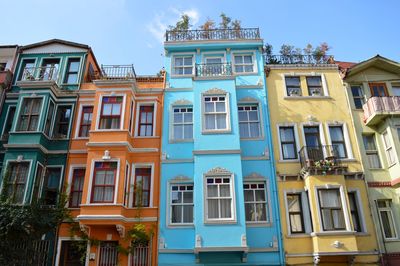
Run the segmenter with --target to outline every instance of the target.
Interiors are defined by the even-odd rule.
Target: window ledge
[[[207,220],[203,222],[205,223],[203,224],[208,225],[226,225],[237,224],[237,221],[235,220],[217,220],[213,221],[215,220],[209,221],[211,220]]]
[[[120,129],[96,129],[94,130],[90,130],[89,133],[104,132],[120,132],[124,131],[128,132],[128,130]]]
[[[240,138],[240,141],[260,141],[264,140],[264,139],[263,135],[262,137],[252,138]]]
[[[235,78],[234,76],[230,75],[222,75],[218,76],[195,76],[194,75],[193,80],[234,80]]]
[[[396,238],[397,239],[384,239],[384,242],[400,242],[400,239]]]
[[[235,77],[240,76],[244,76],[255,75],[259,75],[259,73],[257,72],[233,72],[233,74]]]
[[[318,232],[314,232],[310,234],[313,237],[317,236],[332,235],[354,235],[357,233],[354,231],[348,231],[339,230],[335,231],[328,231]]]
[[[286,235],[286,238],[306,238],[311,237],[311,235],[307,233],[301,233],[297,234],[290,234]]]
[[[194,139],[190,139],[174,140],[170,139],[169,142],[169,143],[174,144],[185,143],[189,143],[194,142]]]
[[[397,162],[395,162],[391,164],[388,166],[388,169],[391,168],[397,164]]]
[[[358,162],[358,160],[354,158],[344,158],[342,159],[338,159],[342,162]]]
[[[368,170],[373,171],[385,171],[385,169],[383,168],[368,168]]]
[[[277,162],[282,163],[299,163],[300,162],[299,159],[297,159],[283,160],[281,159]]]
[[[211,134],[230,134],[232,132],[229,128],[228,130],[212,130],[204,131],[203,129],[202,134],[206,135]]]
[[[332,97],[328,96],[284,96],[284,99],[287,100],[311,100],[309,99],[323,100],[332,99]]]
[[[170,78],[192,78],[196,76],[192,75],[178,75],[174,74],[170,76],[172,77]]]
[[[195,227],[194,224],[168,224],[167,227],[173,229],[182,229],[193,228]]]
[[[364,237],[371,236],[369,233],[365,232],[358,232],[357,231],[356,236]]]
[[[74,138],[72,139],[74,140],[89,140],[89,137],[76,137]]]
[[[271,227],[272,225],[272,223],[266,222],[246,222],[246,227]]]
[[[154,138],[152,139],[161,138],[158,136],[134,136],[134,138],[141,139],[149,139]]]

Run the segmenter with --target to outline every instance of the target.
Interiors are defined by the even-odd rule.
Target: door
[[[222,59],[221,57],[207,57],[209,58],[205,58],[206,70],[205,68],[206,76],[216,76],[221,75],[225,72],[223,68]]]
[[[42,67],[40,73],[40,79],[43,80],[56,80],[59,68],[59,65],[60,59],[44,59],[42,63]]]
[[[81,250],[79,247],[82,245],[85,245],[85,243],[81,241],[62,241],[61,248],[60,258],[59,263],[60,266],[81,266],[85,265],[86,250],[85,249]]]
[[[371,92],[371,96],[374,97],[382,97],[389,96],[388,93],[385,83],[369,83],[370,90]]]
[[[322,148],[320,141],[320,135],[319,126],[306,126],[302,129],[304,129],[304,133],[306,145],[308,159],[315,161],[324,159]]]

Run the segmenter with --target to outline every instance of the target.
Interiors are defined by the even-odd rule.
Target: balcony
[[[100,85],[104,83],[107,84],[117,82],[127,82],[131,83],[136,81],[136,74],[133,65],[102,65],[100,71],[93,71],[95,72],[88,74],[90,75],[90,79],[94,81],[96,84]]]
[[[386,117],[394,115],[400,115],[400,96],[388,96],[386,97],[373,97],[369,98],[367,102],[363,105],[364,115],[364,123],[368,126],[374,126],[378,124],[383,121]]]
[[[0,73],[0,88],[3,89],[7,88],[10,84],[12,79],[12,72],[9,70],[1,70]]]
[[[337,146],[331,145],[322,145],[320,146],[305,146],[300,149],[299,154],[300,162],[302,170],[301,169],[301,174],[305,175],[306,174],[324,175],[329,174],[343,174],[346,166],[342,164],[341,160],[340,153]]]
[[[172,30],[166,32],[166,42],[196,41],[211,40],[260,40],[260,33],[258,28],[243,28],[241,29],[223,29],[201,30],[196,30],[178,31]]]
[[[299,54],[295,55],[270,55],[264,54],[265,65],[266,64],[279,64],[277,65],[287,64],[296,65],[294,64],[301,65],[307,64],[310,65],[321,65],[319,64],[328,65],[334,65],[335,63],[332,55],[303,55]]]
[[[213,63],[211,64],[196,64],[195,69],[195,73],[196,77],[202,77],[206,78],[221,77],[232,76],[232,68],[231,63]]]
[[[57,82],[58,78],[59,70],[56,66],[43,66],[41,67],[26,67],[23,71],[22,77],[17,83],[18,86],[22,88],[38,88],[49,87],[55,89],[59,89]]]

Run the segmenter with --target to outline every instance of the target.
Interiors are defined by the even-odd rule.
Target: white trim
[[[242,140],[264,140],[265,136],[264,123],[263,111],[262,104],[258,99],[247,101],[242,98],[237,103],[237,108],[240,106],[249,105],[253,105],[257,106],[257,110],[258,114],[260,131],[260,135],[259,137],[251,138],[239,138]],[[240,134],[240,127],[239,129],[239,136]],[[239,122],[239,116],[238,118],[238,124]]]
[[[184,142],[193,142],[194,140],[194,116],[193,103],[188,101],[188,102],[189,103],[185,104],[172,103],[169,108],[169,143]],[[192,138],[190,139],[174,139],[174,108],[191,108],[192,110],[192,124],[191,122],[192,128]],[[183,114],[183,118],[184,120],[184,116]],[[183,120],[182,123],[183,125]]]
[[[117,131],[124,130],[124,120],[125,112],[126,98],[126,94],[120,93],[113,94],[111,93],[109,94],[104,94],[100,95],[98,104],[97,105],[96,125],[95,130],[98,131]],[[101,129],[99,128],[100,124],[100,119],[102,108],[103,98],[106,97],[123,97],[122,102],[120,114],[120,124],[119,128],[115,129]],[[92,118],[92,123],[93,121],[93,116]]]
[[[395,146],[393,142],[393,136],[390,127],[386,129],[381,133],[381,135],[384,151],[386,156],[387,164],[387,168],[389,168],[397,163],[399,159],[398,158],[396,151]],[[388,150],[391,149],[392,149],[393,153],[392,153],[394,157],[394,161],[392,162],[389,161]],[[384,135],[387,134],[388,139],[390,146],[391,147],[387,147]]]
[[[91,162],[90,170],[89,183],[88,192],[86,200],[86,205],[112,205],[117,203],[118,189],[119,180],[120,174],[120,158],[113,158],[109,160],[105,160],[100,158],[93,158]],[[98,162],[117,162],[117,167],[116,174],[115,178],[116,178],[115,182],[114,193],[114,201],[111,203],[91,203],[92,188],[94,176],[94,171],[95,163]],[[87,175],[85,172],[85,176]]]
[[[4,120],[4,124],[2,128],[1,135],[1,139],[3,138],[4,132],[7,122],[9,114],[10,108],[13,107],[15,108],[13,120],[11,122],[11,127],[9,133],[11,133],[12,127],[13,126],[16,113],[17,109],[16,106],[18,105],[14,105],[10,104],[9,106],[8,104],[6,115]]]
[[[290,98],[290,99],[294,98],[295,99],[304,99],[304,100],[308,99],[321,98],[325,99],[330,98],[329,92],[326,80],[325,75],[324,73],[314,72],[307,72],[303,73],[303,72],[298,73],[294,72],[289,72],[291,73],[282,73],[281,76],[283,81],[284,97],[286,99]],[[321,79],[321,83],[323,94],[324,95],[314,96],[310,95],[309,92],[306,78],[309,77],[315,77],[320,75]],[[287,77],[299,77],[300,83],[300,89],[301,95],[295,96],[291,96],[287,94],[286,82],[285,78]],[[302,80],[305,80],[306,86],[307,95],[303,94]]]
[[[283,191],[284,195],[285,212],[287,228],[287,237],[301,237],[305,236],[308,237],[311,232],[313,227],[312,224],[310,205],[309,198],[307,195],[307,192],[303,189],[288,189]],[[303,221],[302,221],[304,228],[304,233],[291,233],[291,228],[289,214],[289,209],[288,205],[287,194],[298,194],[300,195],[301,203],[301,209]]]
[[[19,162],[15,159],[11,159],[13,160],[6,160],[5,167],[3,167],[3,172],[4,174],[7,168],[8,170],[8,166],[10,162],[20,163],[24,162],[28,162],[29,164],[28,169],[28,173],[25,184],[23,202],[22,200],[22,205],[26,203],[27,200],[26,199],[28,193],[28,189],[27,189],[30,183],[30,178],[33,166],[33,159],[23,160]],[[4,183],[4,178],[2,178],[1,187],[2,190]]]
[[[209,93],[205,91],[201,93],[201,116],[202,124],[201,133],[204,134],[212,134],[229,133],[232,131],[231,126],[231,117],[230,119],[231,114],[230,97],[230,93],[222,90],[217,90],[222,92]],[[222,129],[206,129],[205,108],[205,102],[204,98],[207,97],[211,97],[217,97],[221,96],[225,97],[225,101],[226,123],[226,128]]]
[[[387,198],[383,199],[377,199],[376,201],[376,205],[380,222],[380,227],[383,237],[384,240],[387,241],[398,240],[399,236],[397,232],[397,230],[396,221],[393,213],[393,209],[392,207],[393,203],[392,199],[388,199]],[[393,229],[395,236],[396,237],[390,238],[386,238],[380,210],[384,211],[388,211],[391,213],[391,217],[393,225]],[[386,201],[390,202],[390,207],[378,207],[379,201]]]
[[[124,175],[125,175],[124,190],[123,188],[124,194],[124,198],[123,203],[125,203],[126,204],[122,204],[126,207],[130,206],[129,205],[130,194],[127,193],[127,190],[130,186],[131,188],[130,177],[130,163],[126,160],[125,170]]]
[[[321,142],[320,145],[325,146],[326,144],[324,130],[323,124],[320,122],[302,122],[301,124],[300,122],[302,135],[303,146],[307,146],[306,140],[305,138],[304,127],[314,126],[318,126],[319,127],[320,141]],[[326,150],[327,149],[323,149],[323,153],[324,157],[327,157]],[[306,155],[307,157],[307,153],[305,153]]]
[[[155,163],[151,162],[148,163],[133,163],[132,166],[132,175],[131,180],[132,178],[132,184],[135,184],[136,180],[136,168],[150,168],[151,170],[150,190],[150,193],[149,198],[150,198],[148,207],[141,207],[144,208],[151,208],[153,207],[154,187],[154,177],[155,167]],[[132,201],[132,205],[129,206],[133,206],[134,202]],[[135,207],[129,207],[132,208],[137,208]],[[132,199],[133,200],[133,196]]]
[[[74,170],[79,169],[85,169],[85,174],[84,179],[86,175],[86,164],[71,164],[69,168],[68,181],[66,191],[66,195],[68,196],[68,200],[66,204],[67,206],[65,207],[70,208],[69,203],[71,202],[69,201],[71,189],[72,185],[73,175]]]
[[[360,190],[357,188],[348,188],[347,191],[348,195],[350,193],[354,193],[356,197],[356,202],[355,202],[357,209],[360,223],[361,231],[356,233],[368,233],[365,219],[361,196]],[[349,211],[351,211],[350,206],[349,204]],[[354,224],[353,227],[354,229]]]
[[[171,78],[185,78],[194,77],[195,75],[195,74],[196,54],[193,52],[180,52],[176,53],[171,53],[170,57],[171,59],[170,69],[171,71]],[[175,74],[174,68],[175,64],[175,58],[178,57],[190,57],[188,56],[192,56],[192,74],[186,74],[178,75],[180,74]]]
[[[43,61],[48,59],[50,60],[55,59],[59,59],[59,68],[57,70],[57,77],[52,79],[56,84],[61,84],[60,79],[60,73],[62,68],[61,67],[64,62],[65,61],[63,56],[60,55],[55,57],[45,56],[40,58],[39,67],[43,67]],[[35,78],[37,78],[36,76]]]
[[[107,221],[117,220],[127,222],[154,222],[158,221],[158,218],[156,217],[142,217],[138,218],[126,217],[122,215],[78,215],[76,219],[77,220],[79,221],[84,220],[96,220],[100,221],[109,220]]]
[[[246,226],[250,227],[253,226],[269,226],[271,225],[273,220],[272,217],[272,208],[270,191],[269,180],[264,178],[260,179],[254,178],[255,179],[249,178],[244,178],[243,181],[243,185],[245,184],[258,183],[263,183],[264,185],[265,200],[266,216],[266,221],[247,221],[245,216],[245,222]],[[255,198],[253,202],[257,202]],[[244,189],[243,187],[243,191],[244,193]],[[243,202],[245,203],[245,199]],[[246,213],[246,209],[245,207],[245,211]]]
[[[80,127],[82,119],[81,120],[82,112],[84,107],[91,107],[93,108],[92,113],[92,121],[93,123],[93,119],[94,105],[91,103],[79,103],[78,119],[77,124],[76,122],[74,137],[76,139],[87,139],[90,137],[80,137],[79,134]],[[89,130],[90,132],[90,129]]]
[[[346,154],[346,158],[340,158],[343,159],[347,159],[351,160],[354,159],[354,158],[352,150],[351,143],[349,136],[348,128],[346,122],[338,121],[334,121],[336,122],[326,122],[325,125],[327,132],[327,143],[328,141],[329,145],[332,145],[332,143],[330,131],[330,126],[341,126],[343,134],[344,142],[345,142]]]
[[[147,101],[143,102],[137,102],[136,105],[135,125],[134,127],[135,129],[134,137],[147,138],[156,136],[156,121],[157,109],[157,101]],[[152,135],[150,136],[139,136],[139,122],[140,116],[139,118],[140,112],[140,107],[143,106],[153,106],[153,126]]]
[[[167,204],[166,212],[167,210],[166,219],[166,223],[167,227],[173,228],[177,228],[181,227],[185,228],[194,226],[195,218],[194,220],[195,212],[195,200],[194,195],[195,197],[195,192],[194,181],[191,179],[183,179],[179,181],[171,180],[170,179],[167,183],[167,197],[166,206]],[[189,185],[193,186],[192,194],[193,202],[192,201],[193,207],[193,219],[192,223],[173,223],[171,222],[172,212],[172,206],[170,201],[171,199],[171,192],[172,192],[171,188],[173,185],[178,186],[183,185],[187,186]]]
[[[298,134],[297,123],[294,123],[290,122],[288,123],[277,123],[276,126],[278,139],[279,149],[279,155],[280,161],[285,162],[299,162],[299,155],[300,147],[299,138]],[[294,132],[294,136],[296,144],[296,153],[297,159],[284,159],[283,156],[281,141],[280,130],[281,127],[292,127]]]
[[[258,75],[258,62],[256,56],[256,52],[253,50],[234,50],[236,51],[231,51],[231,59],[232,69],[232,73],[236,75]],[[235,54],[239,56],[251,55],[252,57],[253,68],[253,72],[236,72],[235,69],[235,58],[234,60]]]
[[[46,115],[44,122],[43,134],[47,136],[50,140],[52,137],[51,138],[53,131],[54,127],[54,123],[57,109],[57,104],[53,101],[52,97],[49,97],[48,106],[47,112]],[[52,103],[53,105],[53,110],[51,118],[49,127],[49,131],[47,135],[45,132],[46,128],[46,125],[47,119],[50,114],[49,110],[50,108],[50,104]]]
[[[33,179],[31,192],[30,199],[30,203],[32,203],[33,195],[35,188],[36,179],[38,170],[38,166],[39,164],[42,168],[42,172],[43,171],[40,177],[39,176],[40,180],[38,186],[38,198],[39,200],[41,196],[40,193],[43,180],[43,178],[46,172],[46,168],[43,164],[38,161],[36,163],[36,167]]]

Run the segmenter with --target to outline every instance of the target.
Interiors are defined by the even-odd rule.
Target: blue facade
[[[165,48],[166,87],[164,101],[160,203],[159,253],[158,258],[158,265],[283,265],[278,208],[272,150],[262,50],[263,41],[257,36],[253,38],[233,38],[228,35],[219,40],[203,38],[193,39],[166,40]]]

